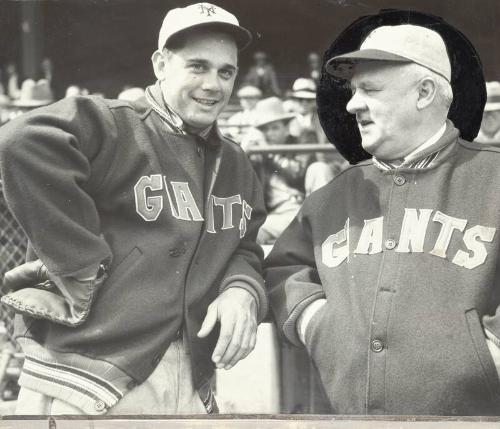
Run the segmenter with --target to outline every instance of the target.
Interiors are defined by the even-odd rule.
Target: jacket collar
[[[375,157],[372,158],[374,165],[381,170],[385,171],[388,170],[392,170],[401,168],[412,169],[423,169],[432,167],[440,162],[444,155],[445,150],[450,144],[456,140],[459,135],[459,131],[454,126],[450,120],[447,120],[446,124],[446,128],[443,135],[436,142],[419,152],[415,158],[406,161],[398,166],[392,165],[391,163],[376,159]]]
[[[184,122],[180,116],[165,102],[159,81],[154,84],[146,88],[146,99],[153,109],[159,116],[170,132],[183,135],[196,135],[205,143],[209,146],[219,146],[223,136],[216,123],[210,126],[206,129],[197,134],[188,131]]]

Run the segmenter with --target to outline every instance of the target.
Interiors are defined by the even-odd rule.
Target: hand
[[[245,289],[236,287],[231,287],[225,291],[215,300],[210,305],[200,330],[197,335],[202,338],[207,336],[213,329],[218,320],[220,323],[220,334],[212,356],[212,359],[218,368],[230,369],[240,360],[244,358],[254,349],[256,341],[257,321],[257,306],[255,298]]]
[[[34,260],[36,261],[27,262],[14,268],[11,270],[5,273],[3,281],[4,287],[9,290],[17,290],[28,287],[31,287],[49,280],[48,273],[46,266],[39,260]]]

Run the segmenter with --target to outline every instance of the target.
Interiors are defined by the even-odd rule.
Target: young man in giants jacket
[[[438,33],[425,27],[409,24],[383,26],[379,23],[356,51],[333,57],[326,65],[327,72],[350,81],[352,96],[345,107],[356,119],[363,148],[374,157],[351,167],[306,199],[299,214],[277,242],[266,263],[271,305],[279,327],[288,340],[298,345],[304,344],[317,368],[334,413],[345,414],[500,415],[500,384],[497,372],[500,368],[499,274],[500,270],[500,208],[498,194],[500,187],[500,150],[463,141],[447,114],[453,97],[450,84],[452,70],[444,41]]]
[[[0,166],[6,200],[27,235],[34,254],[40,259],[19,267],[6,275],[6,282],[16,290],[1,299],[16,311],[16,336],[25,353],[17,412],[23,414],[150,414],[203,413],[217,410],[210,386],[215,366],[228,369],[254,349],[257,322],[268,310],[260,272],[262,252],[255,242],[257,231],[265,217],[261,187],[242,149],[221,135],[214,121],[229,100],[237,71],[237,49],[249,43],[251,37],[231,13],[210,4],[202,3],[169,11],[164,20],[152,61],[158,82],[147,89],[145,102],[130,103],[90,97],[69,98],[21,117],[3,128],[0,137]]]

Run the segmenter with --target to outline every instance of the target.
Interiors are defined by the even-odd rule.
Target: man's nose
[[[351,98],[347,104],[346,109],[349,113],[354,114],[357,112],[366,108],[366,105],[361,96],[360,96],[357,92],[353,94]]]
[[[215,71],[210,71],[206,73],[203,80],[202,89],[208,91],[217,91],[221,89],[220,80],[217,71],[213,70]]]

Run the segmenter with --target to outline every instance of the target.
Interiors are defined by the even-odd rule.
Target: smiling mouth
[[[196,102],[205,106],[212,106],[218,103],[220,101],[218,100],[211,99],[197,98],[193,97],[193,98]]]

